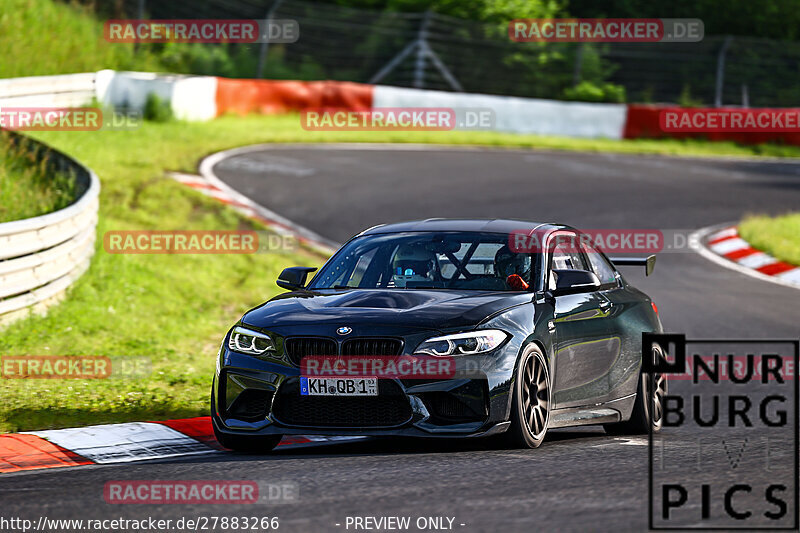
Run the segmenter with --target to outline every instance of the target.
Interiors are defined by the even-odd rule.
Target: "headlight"
[[[275,347],[273,341],[268,335],[245,328],[237,325],[231,333],[228,343],[229,349],[238,352],[253,355],[261,355],[268,351],[275,351]]]
[[[500,346],[508,338],[508,334],[499,330],[480,330],[478,331],[454,334],[436,337],[428,339],[419,345],[414,353],[436,356],[472,355],[491,351]]]

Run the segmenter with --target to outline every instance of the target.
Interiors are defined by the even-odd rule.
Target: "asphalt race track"
[[[344,531],[347,516],[381,516],[452,517],[455,531],[642,531],[648,528],[648,438],[608,437],[601,428],[552,431],[541,448],[534,450],[503,450],[479,440],[467,442],[415,442],[376,440],[283,451],[264,457],[233,454],[212,454],[172,460],[4,475],[0,481],[0,496],[5,516],[67,518],[242,516],[279,516],[281,531]],[[214,172],[229,185],[278,213],[326,237],[341,242],[362,229],[380,223],[431,217],[491,217],[563,222],[583,228],[652,228],[686,231],[737,220],[747,212],[782,213],[800,205],[800,165],[788,162],[687,159],[648,156],[469,149],[286,147],[278,146],[232,157],[217,164]],[[666,331],[683,332],[690,338],[797,338],[800,334],[800,291],[752,278],[717,265],[689,250],[660,254],[654,275],[647,278],[636,269],[627,269],[627,278],[655,299]],[[149,479],[246,479],[296,482],[301,493],[298,502],[267,506],[108,505],[102,500],[105,481]],[[742,461],[736,474],[757,485],[775,476],[756,461]],[[664,430],[665,439],[681,444],[692,441],[684,429]],[[687,452],[686,471],[697,461]]]
[[[783,213],[800,205],[800,164],[776,161],[764,162],[682,159],[650,156],[466,149],[379,149],[340,149],[322,146],[318,149],[297,148],[267,149],[226,159],[215,166],[215,174],[238,191],[291,220],[339,243],[375,224],[434,217],[501,218],[561,222],[585,229],[654,228],[665,230],[693,230],[720,223],[738,221],[744,213]],[[678,253],[659,253],[656,275],[646,278],[636,269],[626,271],[626,277],[656,300],[665,329],[684,332],[690,337],[736,337],[799,336],[800,292],[753,279],[717,266],[688,249]]]

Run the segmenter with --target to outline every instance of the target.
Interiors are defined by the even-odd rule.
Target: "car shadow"
[[[370,437],[365,439],[332,443],[324,442],[295,446],[279,447],[268,454],[258,454],[230,451],[225,451],[212,454],[155,460],[152,462],[169,463],[196,463],[242,461],[279,461],[294,460],[303,458],[370,457],[403,454],[407,455],[422,454],[445,454],[479,452],[525,452],[536,453],[537,450],[507,448],[501,440],[495,437],[483,438],[424,438],[402,437]],[[611,441],[614,437],[607,435],[601,427],[586,426],[582,428],[568,428],[549,431],[540,451],[555,446],[571,446],[585,441],[596,440]]]

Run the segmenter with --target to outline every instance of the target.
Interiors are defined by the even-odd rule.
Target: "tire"
[[[515,448],[536,448],[540,446],[544,439],[549,421],[552,388],[549,371],[546,360],[540,348],[534,344],[529,344],[524,350],[519,359],[513,384],[512,400],[510,420],[511,424],[504,436],[506,445]]]
[[[253,454],[266,454],[271,452],[279,443],[283,436],[279,435],[232,435],[223,433],[218,430],[216,421],[214,421],[214,407],[213,388],[212,390],[211,406],[212,416],[212,426],[216,440],[225,448],[235,451]]]
[[[660,432],[663,422],[663,399],[667,392],[667,380],[665,375],[661,374],[650,375],[640,370],[640,377],[633,409],[629,420],[621,422],[602,425],[607,433],[613,435],[639,435],[648,434],[651,428],[653,432]],[[652,352],[653,362],[666,359],[662,347],[656,343],[652,344]],[[655,413],[651,416],[650,412],[651,398]],[[652,394],[648,391],[652,390]]]

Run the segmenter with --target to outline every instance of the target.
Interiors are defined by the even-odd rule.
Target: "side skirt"
[[[586,406],[553,410],[550,414],[550,419],[548,424],[548,428],[555,428],[610,423],[619,422],[630,417],[631,412],[636,395],[632,394],[609,402],[593,406]]]

